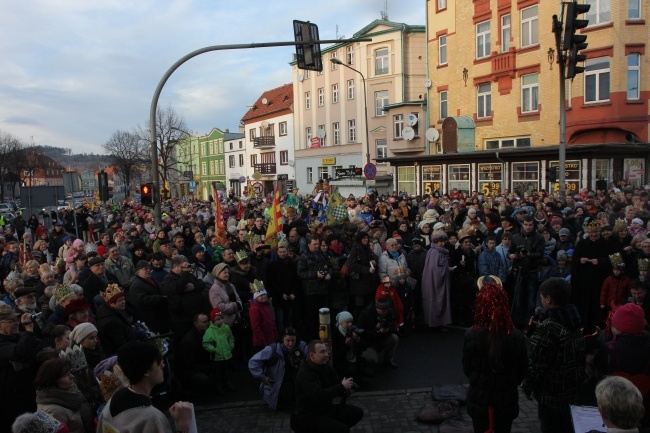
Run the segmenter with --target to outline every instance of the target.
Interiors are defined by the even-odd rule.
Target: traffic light
[[[586,61],[586,55],[579,54],[579,51],[586,49],[588,45],[586,42],[588,36],[576,34],[577,30],[587,27],[590,21],[583,19],[578,19],[579,15],[586,13],[590,10],[590,4],[578,4],[573,2],[568,4],[564,29],[563,45],[562,46],[563,50],[568,50],[567,61],[567,72],[566,77],[572,79],[576,75],[584,72],[585,68],[576,64]]]
[[[322,72],[322,62],[320,46],[318,43],[314,44],[313,41],[319,41],[319,34],[317,24],[295,20],[293,22],[295,42],[310,42],[310,45],[296,45],[296,54],[298,69],[311,70]]]
[[[557,167],[548,167],[547,170],[546,174],[547,180],[548,182],[553,183],[557,182]]]
[[[109,198],[108,178],[108,174],[102,170],[98,174],[98,187],[99,201],[103,202],[107,202]]]
[[[141,204],[143,205],[150,206],[154,206],[153,185],[152,183],[146,183],[148,184],[143,184],[141,187]]]

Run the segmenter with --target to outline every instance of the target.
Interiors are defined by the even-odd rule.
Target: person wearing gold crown
[[[600,308],[600,289],[611,271],[611,266],[609,256],[615,252],[612,244],[608,241],[601,237],[601,226],[597,221],[591,220],[584,223],[583,228],[587,235],[587,239],[582,239],[577,243],[572,260],[572,288],[571,292],[572,302],[579,310],[583,325],[591,327],[596,326],[602,326],[604,318]]]
[[[255,280],[250,286],[253,297],[250,305],[249,314],[253,340],[253,345],[255,354],[275,341],[278,336],[272,307],[269,303],[268,295],[265,289],[263,281]]]
[[[606,311],[610,311],[614,307],[622,305],[628,301],[629,289],[632,281],[625,273],[625,264],[620,253],[615,253],[609,256],[612,267],[612,274],[606,278],[601,289],[600,302],[600,308]]]
[[[117,353],[118,349],[128,342],[136,339],[132,326],[134,321],[125,310],[126,306],[125,293],[117,284],[110,284],[101,295],[105,303],[99,306],[97,313],[97,319],[99,336],[106,354],[111,355]]]

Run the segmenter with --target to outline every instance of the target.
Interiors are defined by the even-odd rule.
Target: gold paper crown
[[[394,277],[396,278],[402,276],[406,276],[404,268],[400,266],[399,266],[395,269],[395,273]]]
[[[481,290],[484,284],[484,283],[494,282],[503,288],[503,284],[501,280],[497,276],[491,275],[486,276],[482,276],[478,278],[477,283],[478,289]],[[488,281],[486,282],[484,281],[487,279]]]
[[[257,293],[263,292],[266,293],[263,281],[262,281],[255,279],[254,282],[249,284],[249,286],[251,289],[252,294],[254,295]]]
[[[583,224],[583,228],[587,231],[593,231],[595,230],[600,231],[602,227],[602,225],[597,220],[593,219],[589,221],[588,221]]]
[[[118,295],[123,294],[123,290],[116,284],[109,284],[106,289],[105,291],[100,293],[101,295],[107,303],[113,298]]]
[[[77,372],[82,370],[88,366],[85,354],[80,346],[74,346],[74,348],[68,347],[64,350],[60,351],[59,357],[66,359],[71,363],[71,372]]]
[[[624,230],[627,230],[627,221],[624,219],[617,219],[615,222],[613,230],[617,233]]]
[[[103,371],[99,377],[99,386],[105,401],[108,402],[115,392],[121,389],[129,386],[129,382],[117,363],[113,367],[113,371]]]
[[[611,255],[609,255],[610,262],[613,268],[614,267],[624,267],[625,265],[623,261],[622,255],[619,253],[615,253]]]
[[[260,235],[254,234],[252,232],[248,232],[245,236],[245,238],[249,244],[252,250],[256,246],[254,245],[258,245],[262,243],[262,240]]]
[[[650,260],[646,258],[642,258],[644,259],[638,259],[638,270],[641,271],[648,271],[649,266],[650,264]]]
[[[57,433],[63,424],[47,413],[40,411],[32,413],[26,413],[18,417],[14,426],[14,430],[18,424],[19,426],[17,431],[35,433]]]
[[[288,248],[289,244],[287,240],[285,239],[283,239],[278,242],[278,247],[281,248]]]
[[[69,284],[65,284],[58,287],[53,291],[53,295],[55,298],[57,304],[59,304],[69,297],[74,294],[74,292],[72,288],[71,288]]]
[[[249,259],[247,252],[242,250],[243,251],[238,251],[235,255],[235,259],[238,264],[241,260]]]

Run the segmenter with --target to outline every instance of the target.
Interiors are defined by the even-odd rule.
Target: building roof
[[[264,92],[253,105],[244,116],[241,121],[245,123],[254,119],[271,115],[287,109],[291,109],[293,102],[293,83],[289,83]],[[266,100],[266,104],[262,102]]]
[[[245,137],[245,134],[241,133],[235,133],[225,132],[224,135],[224,139],[225,141],[230,140],[241,139]]]

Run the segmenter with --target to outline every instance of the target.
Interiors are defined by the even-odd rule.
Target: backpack
[[[417,417],[419,421],[431,423],[440,423],[447,419],[459,417],[459,411],[457,403],[453,401],[447,401],[445,402],[437,402],[427,403],[419,410]]]

